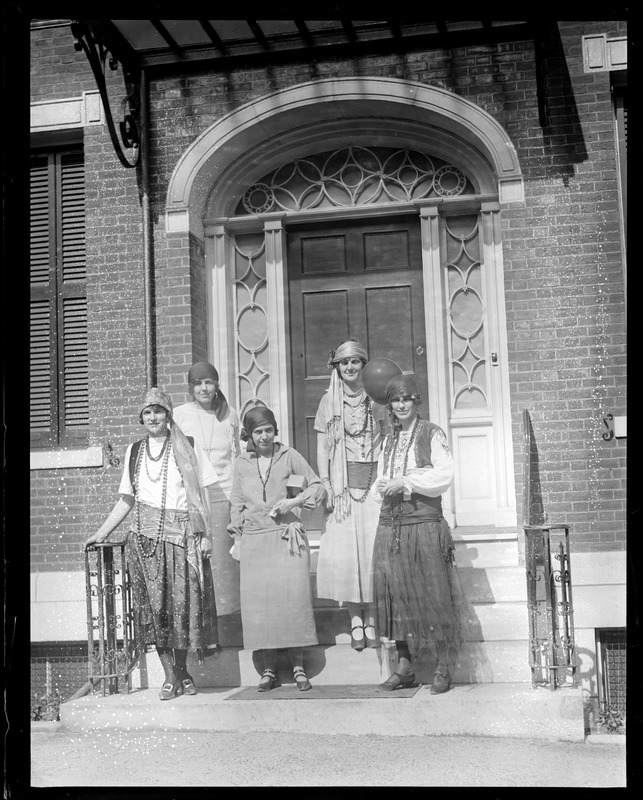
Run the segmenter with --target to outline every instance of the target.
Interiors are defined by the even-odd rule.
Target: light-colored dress
[[[306,461],[296,450],[276,442],[270,473],[265,482],[266,500],[262,499],[264,489],[259,474],[255,451],[242,453],[235,463],[231,505],[230,534],[240,534],[241,608],[244,648],[251,650],[303,647],[318,643],[313,610],[313,600],[310,579],[310,554],[308,540],[300,518],[299,508],[273,519],[268,513],[277,501],[286,497],[288,478],[292,475],[304,475],[309,486],[303,491],[304,498],[313,506],[324,497],[324,490],[320,480]]]
[[[206,411],[196,401],[177,406],[172,416],[186,435],[193,437],[207,455],[219,478],[219,482],[210,487],[209,494],[211,513],[212,556],[210,560],[218,613],[219,616],[238,612],[240,608],[239,593],[239,564],[229,555],[230,543],[227,528],[230,517],[230,495],[232,488],[233,464],[240,451],[239,440],[239,417],[235,409],[229,408],[225,420],[219,421],[214,411]]]
[[[367,490],[350,488],[349,512],[346,517],[338,521],[332,512],[326,513],[323,520],[317,571],[317,597],[351,603],[369,603],[373,601],[372,570],[373,549],[380,508],[372,494]],[[371,408],[374,419],[372,438],[369,433],[364,437],[345,436],[347,462],[373,463],[372,482],[376,477],[376,463],[381,449],[382,429],[386,415],[384,406],[372,402]],[[355,409],[349,402],[344,401],[344,420],[347,430],[352,433],[360,431],[364,426],[363,407]],[[320,401],[313,428],[320,433],[326,433],[331,414],[328,392]]]

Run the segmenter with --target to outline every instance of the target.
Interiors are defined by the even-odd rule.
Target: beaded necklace
[[[395,470],[395,464],[398,452],[398,447],[403,454],[403,461],[400,475],[405,476],[408,462],[408,458],[414,444],[418,427],[419,420],[419,416],[416,416],[409,433],[408,441],[404,443],[400,443],[401,433],[400,427],[395,430],[392,447],[389,445],[385,454],[385,475],[388,470],[388,477],[393,479]],[[403,492],[397,501],[399,512],[397,517],[393,517],[392,527],[394,538],[392,546],[392,552],[396,554],[400,553],[401,536],[402,514]]]
[[[135,492],[138,488],[142,460],[149,458],[154,461],[162,460],[159,476],[162,476],[162,496],[159,520],[157,531],[153,541],[153,545],[150,545],[148,537],[141,534],[140,503],[136,500],[136,535],[139,551],[141,555],[141,566],[148,580],[156,581],[159,575],[161,558],[157,558],[155,575],[152,577],[149,573],[145,562],[155,557],[163,533],[165,518],[168,478],[169,460],[172,449],[172,445],[169,432],[160,454],[155,458],[151,456],[149,445],[149,434],[146,438],[145,448],[139,448],[135,469]],[[146,462],[146,471],[149,475]]]
[[[259,460],[260,456],[257,450],[257,457],[256,461],[259,478],[263,488],[263,501],[266,502],[266,487],[271,471],[273,463],[274,453],[274,443],[273,443],[269,466],[266,472],[265,478],[262,476],[259,464]]]
[[[376,464],[373,460],[374,436],[374,418],[371,409],[370,398],[366,394],[363,401],[358,404],[356,408],[363,404],[364,408],[364,420],[361,429],[356,432],[351,432],[344,425],[344,431],[345,435],[356,441],[362,437],[361,448],[362,459],[366,460],[368,455],[370,458],[370,468],[367,488],[363,492],[362,497],[355,497],[348,486],[348,493],[352,500],[359,503],[364,503],[369,493],[373,478]],[[370,434],[370,448],[368,454],[366,450],[366,443]],[[353,396],[348,393],[344,392],[349,396]],[[361,394],[361,390],[356,394]]]
[[[212,451],[214,438],[215,426],[211,419],[211,415],[207,413],[197,401],[195,401],[196,411],[197,417],[202,435],[202,440],[206,449],[208,454]],[[209,446],[205,446],[206,438],[205,431],[201,419],[202,414],[201,413],[202,409],[207,416],[211,423],[210,432]]]

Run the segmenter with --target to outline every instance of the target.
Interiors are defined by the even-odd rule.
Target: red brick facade
[[[525,203],[502,207],[502,220],[511,400],[519,522],[522,485],[522,410],[529,410],[539,450],[543,502],[551,520],[569,523],[575,551],[620,550],[625,549],[625,439],[603,440],[605,415],[625,415],[625,299],[613,117],[609,72],[583,73],[581,35],[592,33],[624,36],[624,22],[558,22],[543,48],[544,128],[539,117],[535,47],[532,40],[413,53],[293,63],[286,66],[242,68],[230,73],[192,73],[150,82],[150,169],[155,281],[158,382],[169,390],[176,404],[186,401],[185,376],[191,362],[208,357],[203,246],[186,235],[165,233],[164,214],[168,185],[177,161],[195,138],[226,113],[269,92],[315,79],[361,75],[401,78],[447,89],[481,106],[505,128],[517,152],[524,179]],[[134,411],[145,384],[144,267],[140,195],[136,171],[120,167],[104,125],[85,129],[89,325],[90,343],[90,445],[107,446],[121,459],[127,444],[139,430]],[[32,560],[35,571],[80,569],[82,540],[102,520],[114,502],[121,467],[32,470]],[[31,102],[69,98],[97,89],[84,54],[75,52],[68,24],[32,31]]]

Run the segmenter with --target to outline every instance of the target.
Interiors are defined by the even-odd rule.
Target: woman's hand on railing
[[[105,541],[109,534],[102,533],[99,531],[90,536],[85,542],[83,548],[85,552],[94,545],[99,544]]]

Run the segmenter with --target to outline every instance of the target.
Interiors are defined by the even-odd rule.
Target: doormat
[[[415,696],[421,685],[389,691],[376,691],[376,686],[362,685],[332,685],[314,686],[311,690],[303,692],[299,691],[294,684],[286,684],[265,692],[258,692],[256,687],[245,687],[239,691],[227,697],[225,701],[246,700],[273,700],[352,699],[409,698]]]

